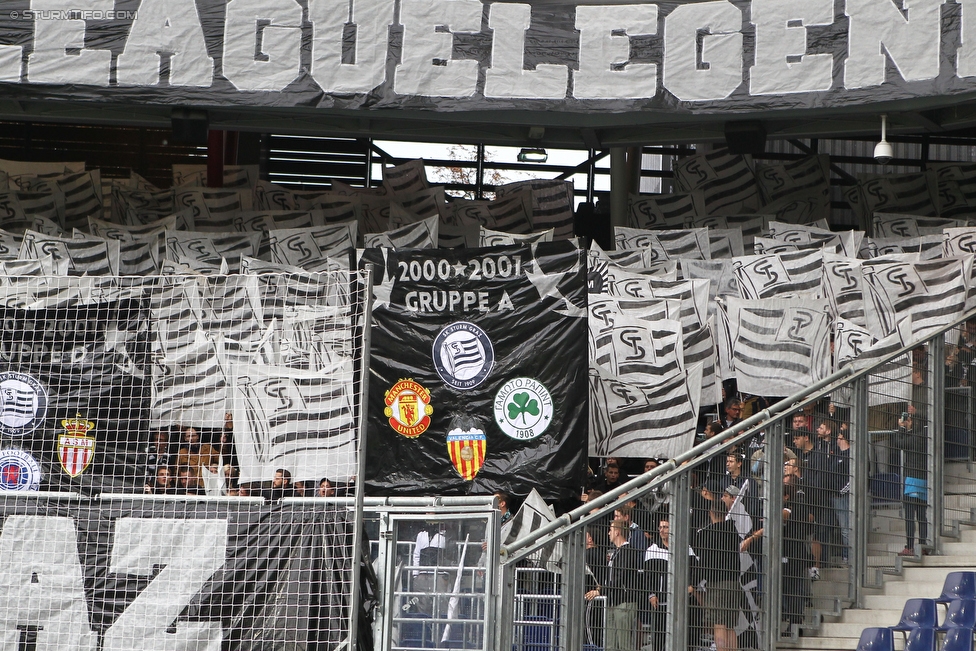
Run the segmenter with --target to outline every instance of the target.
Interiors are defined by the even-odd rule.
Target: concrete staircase
[[[976,571],[976,469],[963,464],[950,464],[946,470],[946,488],[944,502],[946,522],[957,523],[958,538],[944,536],[941,554],[917,558],[896,556],[905,544],[903,519],[900,509],[894,506],[872,510],[868,548],[869,581],[878,587],[864,589],[863,609],[846,608],[850,603],[847,599],[851,579],[849,569],[821,570],[822,580],[813,584],[812,607],[808,609],[802,636],[782,641],[778,648],[785,650],[825,650],[854,651],[861,633],[865,627],[894,625],[898,622],[906,599],[916,597],[939,597],[947,573],[959,570]],[[902,636],[896,635],[896,649],[903,649]]]

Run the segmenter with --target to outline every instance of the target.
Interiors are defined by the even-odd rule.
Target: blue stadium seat
[[[941,651],[974,651],[973,638],[973,631],[960,628],[951,629],[946,632]]]
[[[946,577],[941,596],[935,600],[941,604],[950,602],[957,599],[976,599],[976,572],[968,571],[958,571],[956,572],[950,572]]]
[[[936,651],[936,630],[925,628],[918,628],[911,631],[909,634],[904,647],[904,651]]]
[[[906,600],[900,620],[895,626],[890,627],[892,631],[905,632],[920,628],[930,629],[934,630],[938,625],[938,617],[935,599],[919,598]]]
[[[944,631],[952,629],[966,629],[973,631],[976,626],[976,601],[969,599],[958,599],[948,602],[947,612],[943,623],[937,630]]]
[[[402,617],[417,619],[417,623],[411,622],[402,622],[400,625],[400,635],[399,646],[403,647],[418,648],[435,648],[433,624],[429,622],[430,616],[424,613],[404,613]]]
[[[856,651],[894,651],[894,641],[892,632],[889,628],[881,627],[870,627],[863,630],[857,645]]]

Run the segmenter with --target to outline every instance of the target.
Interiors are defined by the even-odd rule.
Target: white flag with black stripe
[[[383,185],[389,195],[412,194],[427,189],[429,185],[426,175],[425,162],[421,159],[416,159],[394,166],[382,166]]]
[[[241,256],[256,256],[262,233],[225,233],[165,230],[166,258],[180,264],[183,264],[195,269],[203,267],[218,267],[224,259],[228,262],[230,273],[238,273]]]
[[[327,369],[344,359],[352,360],[355,352],[353,348],[353,330],[352,315],[348,306],[331,306],[325,305],[311,306],[305,305],[285,308],[281,332],[281,349],[282,364],[289,367],[315,371]]]
[[[903,348],[909,343],[911,336],[911,318],[907,317],[898,323],[895,332],[881,340],[875,339],[867,329],[849,321],[839,320],[835,323],[835,365],[836,371],[851,365],[857,370],[876,367],[869,377],[868,405],[872,406],[900,402],[910,402],[912,398],[912,365],[910,355],[906,354],[899,356],[884,364],[879,365],[880,360]]]
[[[780,241],[801,244],[817,243],[828,250],[838,247],[841,254],[850,257],[856,257],[864,236],[864,232],[851,230],[835,232],[806,225],[789,224],[772,220],[769,224],[769,233],[772,238]]]
[[[591,366],[589,372],[590,394],[590,423],[589,456],[661,457],[671,458],[693,445],[700,403],[702,370],[701,365],[694,365],[663,377],[652,383],[632,382],[608,373],[597,366]]]
[[[396,250],[417,248],[430,249],[438,248],[438,237],[439,217],[431,217],[419,222],[399,228],[379,233],[364,233],[364,248],[391,248]]]
[[[205,339],[182,348],[179,353],[169,356],[157,354],[153,366],[150,417],[150,428],[161,428],[192,423],[198,427],[219,429],[223,427],[224,415],[229,395],[225,373],[220,364],[214,342]]]
[[[847,256],[829,253],[824,253],[822,284],[822,294],[829,302],[831,313],[835,318],[850,321],[865,327],[867,326],[864,307],[863,282],[861,271],[861,260]]]
[[[925,235],[941,235],[946,228],[965,228],[968,222],[964,219],[953,219],[905,214],[881,212],[874,212],[873,217],[873,234],[875,238],[913,238]]]
[[[866,258],[873,258],[903,254],[914,254],[916,260],[921,261],[937,259],[943,257],[944,234],[930,234],[913,237],[875,238],[865,238],[859,257]]]
[[[270,261],[279,264],[285,264],[305,269],[312,265],[317,264],[331,257],[337,258],[352,252],[356,246],[358,225],[356,221],[347,221],[342,223],[295,229],[276,229],[269,232]]]
[[[679,190],[687,192],[702,190],[704,203],[704,214],[713,214],[751,212],[758,212],[761,204],[759,189],[754,173],[744,157],[730,153],[727,149],[716,149],[710,152],[679,159],[674,166],[674,177],[675,185]]]
[[[965,313],[968,291],[968,286],[972,273],[973,257],[946,258],[921,262],[890,262],[870,260],[862,262],[862,275],[864,280],[866,321],[868,329],[878,339],[886,337],[894,332],[898,321],[911,316],[912,338],[924,339]]]
[[[754,241],[756,237],[760,236],[768,230],[769,221],[775,217],[767,214],[728,214],[697,216],[685,224],[685,228],[737,229],[741,232],[743,245],[745,254],[751,255],[754,251]]]
[[[74,276],[118,276],[119,241],[91,237],[83,240],[45,235],[29,229],[25,234],[18,257],[22,259],[38,259],[51,255],[57,260],[67,260],[67,274]]]
[[[520,245],[531,244],[539,242],[552,242],[554,234],[552,229],[542,231],[523,234],[517,234],[500,232],[490,230],[484,227],[479,227],[479,246],[483,247],[504,246]]]
[[[710,260],[680,260],[682,279],[696,279],[708,281],[708,314],[715,312],[715,299],[719,297],[734,296],[739,297],[738,285],[733,269],[733,260],[725,259],[714,259]]]
[[[710,259],[728,259],[739,256],[745,255],[742,233],[737,229],[709,229],[708,232]]]
[[[733,270],[738,282],[740,297],[755,300],[786,294],[819,292],[821,283],[823,255],[820,250],[745,256],[733,260]]]
[[[645,321],[618,314],[611,322],[611,326],[605,322],[588,321],[590,338],[590,361],[614,376],[632,376],[626,379],[650,382],[670,374],[683,368],[681,326],[680,322],[672,320]]]
[[[513,517],[501,525],[500,535],[501,545],[509,545],[528,536],[533,532],[556,519],[553,509],[547,505],[534,487]],[[562,556],[562,541],[558,541],[552,545],[548,545],[533,553],[526,559],[529,564],[536,567],[543,567],[551,571],[558,572]]]
[[[532,203],[531,223],[534,231],[553,229],[553,240],[573,238],[575,217],[574,211],[575,203],[574,186],[572,181],[538,179],[505,184],[496,188],[496,198],[503,199],[527,188],[531,190]]]
[[[651,250],[655,260],[700,259],[710,259],[710,248],[708,230],[703,228],[676,230],[659,230],[653,231],[641,229],[635,229],[618,226],[614,228],[615,241],[617,250],[626,250],[644,248]]]
[[[830,318],[826,299],[775,299],[748,300],[728,298],[727,311],[732,332],[732,358],[739,391],[759,395],[790,395],[812,385],[831,373],[831,362],[829,344]]]
[[[353,364],[347,360],[322,370],[312,371],[257,365],[239,365],[233,368],[231,385],[235,441],[240,464],[240,482],[268,481],[278,468],[288,469],[295,481],[316,480],[325,476],[347,482],[355,465],[357,427],[354,412]]]
[[[704,214],[704,198],[701,191],[694,192],[656,195],[629,194],[629,226],[638,229],[671,229],[687,227],[688,222],[694,218]]]

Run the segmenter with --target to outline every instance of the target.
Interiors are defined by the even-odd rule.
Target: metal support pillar
[[[938,554],[942,548],[942,534],[945,526],[944,507],[945,421],[945,365],[944,336],[937,336],[930,341],[927,353],[927,372],[924,377],[927,387],[925,394],[927,405],[927,423],[930,434],[928,440],[931,447],[928,451],[928,467],[930,480],[928,493],[933,513],[929,544],[933,546]]]
[[[610,153],[610,172],[611,190],[610,194],[611,222],[611,227],[627,225],[629,178],[627,166],[627,149],[623,147],[613,147]]]
[[[223,187],[224,149],[224,132],[219,130],[210,130],[208,136],[207,171],[207,186],[213,188],[218,188]]]
[[[783,537],[783,526],[763,526],[762,554],[756,554],[756,550],[749,550],[755,555],[760,557],[763,564],[761,576],[763,597],[763,620],[760,632],[761,647],[767,649],[775,649],[780,637],[780,624],[782,613]],[[781,514],[784,508],[783,491],[785,424],[784,420],[780,419],[767,428],[765,443],[763,497],[766,507],[764,523],[772,523],[781,522]]]
[[[688,586],[690,585],[689,554],[681,552],[690,548],[691,531],[688,525],[687,515],[690,511],[691,473],[683,473],[674,480],[672,493],[670,543],[669,584],[666,649],[679,650],[688,648]]]
[[[584,644],[585,612],[585,603],[583,597],[585,590],[584,573],[581,569],[585,567],[585,529],[577,528],[565,537],[563,553],[563,570],[561,574],[563,582],[561,601],[562,612],[560,618],[560,649],[582,649]]]

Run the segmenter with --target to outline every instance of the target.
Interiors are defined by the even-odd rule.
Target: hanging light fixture
[[[546,150],[543,148],[522,148],[518,154],[517,157],[518,162],[527,163],[546,163],[548,156]]]
[[[881,140],[877,144],[874,150],[874,158],[882,165],[886,165],[893,159],[894,155],[893,149],[890,143],[886,139],[887,114],[881,114]]]

